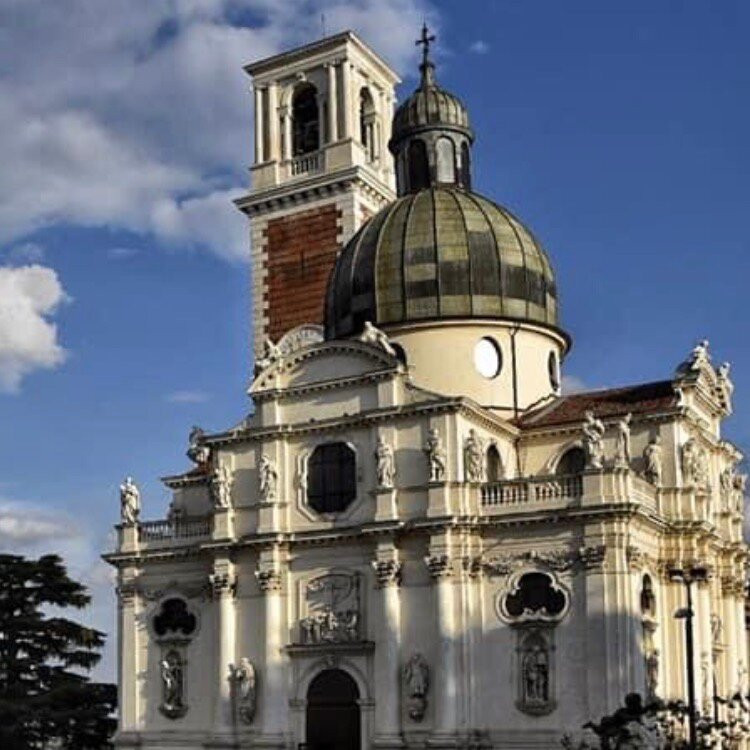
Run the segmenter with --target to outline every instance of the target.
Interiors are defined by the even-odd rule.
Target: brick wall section
[[[323,323],[327,282],[339,250],[338,236],[340,231],[338,224],[342,212],[333,203],[269,221],[265,233],[265,267],[267,271],[265,297],[267,308],[268,324],[267,335],[276,342],[286,331],[305,323]]]

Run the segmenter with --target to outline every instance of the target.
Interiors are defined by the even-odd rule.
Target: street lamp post
[[[683,582],[686,592],[687,606],[680,609],[675,613],[675,617],[685,620],[686,661],[688,704],[689,742],[689,748],[693,750],[697,747],[694,657],[694,640],[693,625],[694,611],[692,597],[692,584],[707,581],[708,574],[705,567],[694,566],[688,569],[673,568],[669,572],[670,580],[677,582]]]

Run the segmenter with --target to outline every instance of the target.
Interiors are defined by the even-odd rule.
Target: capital
[[[282,579],[281,572],[275,569],[262,569],[255,572],[256,579],[262,592],[266,593],[280,591],[282,587]]]
[[[392,586],[399,586],[401,581],[402,563],[394,559],[389,560],[375,560],[371,563],[376,579],[376,587],[381,588]]]

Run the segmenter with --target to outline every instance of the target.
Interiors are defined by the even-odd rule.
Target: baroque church
[[[726,711],[716,699],[748,691],[743,504],[745,477],[735,471],[742,454],[721,435],[722,422],[733,410],[729,365],[713,363],[707,341],[700,342],[659,381],[570,395],[561,393],[561,366],[572,340],[561,326],[554,267],[536,236],[510,210],[472,190],[472,128],[465,104],[438,84],[425,28],[419,86],[396,107],[397,73],[353,32],[345,32],[249,65],[254,91],[255,149],[251,190],[235,203],[250,223],[255,370],[249,388],[251,413],[221,432],[191,431],[184,470],[163,479],[173,497],[161,520],[140,519],[140,492],[132,478],[122,484],[117,549],[104,556],[117,570],[119,657],[119,748],[368,750],[372,748],[559,748],[563,734],[616,709],[628,693],[687,700],[691,685],[698,712]],[[682,612],[692,624],[692,644],[687,648]]]

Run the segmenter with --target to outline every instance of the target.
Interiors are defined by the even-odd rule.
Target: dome
[[[468,111],[458,97],[443,89],[430,80],[419,87],[397,109],[394,115],[391,141],[392,147],[409,137],[426,129],[438,128],[458,131],[473,139],[473,135],[469,122]]]
[[[326,337],[330,339],[359,334],[366,320],[384,328],[405,323],[454,319],[506,319],[536,323],[555,328],[558,323],[556,287],[552,270],[546,254],[531,232],[508,210],[477,194],[453,186],[438,186],[424,189],[401,197],[371,218],[343,248],[330,277],[326,302]]]

